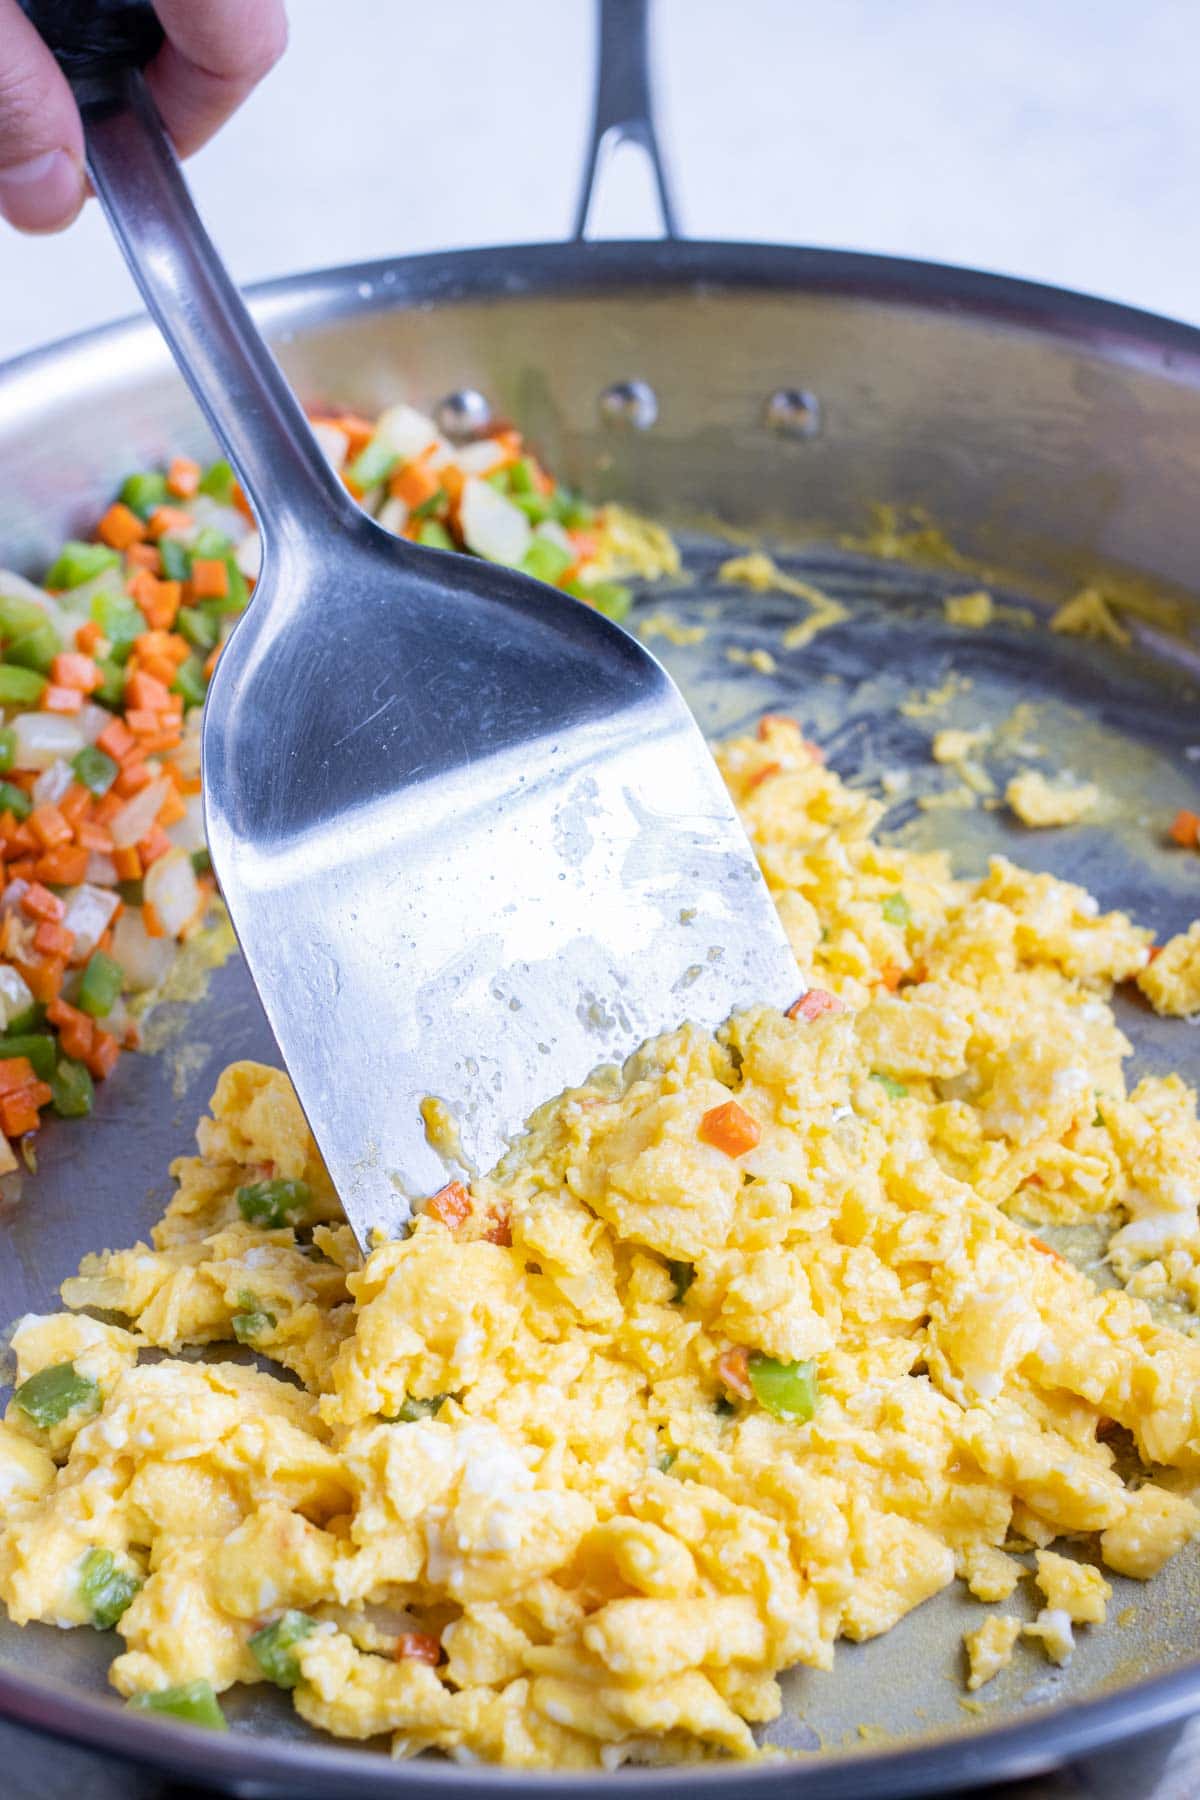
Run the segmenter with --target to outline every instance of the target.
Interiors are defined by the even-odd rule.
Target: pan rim
[[[1135,365],[1181,385],[1200,388],[1200,328],[1118,302],[1047,284],[929,261],[792,245],[670,239],[498,246],[375,260],[304,271],[251,285],[245,291],[257,321],[273,341],[307,325],[429,304],[555,296],[582,298],[607,291],[692,288],[697,294],[749,290],[904,306],[1054,337],[1106,361]],[[968,1733],[881,1751],[818,1754],[810,1761],[719,1763],[653,1770],[626,1768],[618,1778],[623,1793],[650,1797],[684,1779],[707,1787],[736,1781],[766,1793],[796,1782],[812,1800],[849,1794],[886,1800],[1033,1776],[1137,1734],[1175,1724],[1200,1709],[1200,1659],[1137,1682]],[[172,1772],[257,1791],[359,1796],[395,1791],[430,1796],[476,1785],[481,1771],[448,1761],[399,1763],[357,1750],[237,1732],[225,1737],[143,1717],[132,1721],[112,1701],[0,1670],[0,1717],[41,1733]],[[69,376],[72,366],[107,350],[169,366],[168,355],[149,320],[128,315],[0,362],[0,392],[35,391],[51,372]],[[488,1768],[481,1778],[497,1792],[534,1780],[547,1797],[586,1795],[613,1777]]]

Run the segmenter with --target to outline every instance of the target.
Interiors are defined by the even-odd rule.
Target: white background
[[[964,262],[1082,288],[1200,322],[1200,106],[1197,95],[1200,7],[1192,0],[811,0],[658,0],[653,35],[663,137],[672,162],[683,227],[689,235],[803,241]],[[239,117],[190,165],[197,197],[236,276],[243,281],[326,263],[477,243],[542,240],[565,235],[572,211],[591,95],[592,0],[291,0],[292,44],[284,61]],[[134,295],[95,208],[62,239],[0,238],[0,357],[134,308]],[[615,166],[599,217],[607,236],[650,229],[654,213],[636,170]]]

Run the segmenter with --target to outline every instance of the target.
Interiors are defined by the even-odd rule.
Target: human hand
[[[82,126],[71,91],[38,33],[13,0],[0,0],[0,214],[21,231],[52,232],[71,224],[86,198]],[[280,58],[288,39],[283,0],[154,0],[167,39],[146,70],[151,91],[179,155],[188,156],[213,135]]]

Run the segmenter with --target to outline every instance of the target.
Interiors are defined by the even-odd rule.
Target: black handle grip
[[[19,0],[19,4],[44,39],[80,101],[98,99],[115,90],[126,71],[145,66],[163,42],[164,33],[150,0]]]

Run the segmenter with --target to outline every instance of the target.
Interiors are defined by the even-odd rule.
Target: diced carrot
[[[900,965],[889,962],[882,965],[880,972],[881,983],[886,990],[893,993],[897,991],[900,985],[904,972]]]
[[[48,956],[61,956],[69,960],[73,954],[75,942],[73,933],[61,924],[45,921],[38,926],[34,936],[34,947],[40,954]]]
[[[91,1048],[83,1059],[93,1077],[98,1080],[106,1080],[119,1060],[121,1052],[117,1038],[112,1034],[98,1027],[94,1030]]]
[[[167,473],[167,488],[176,498],[187,499],[193,497],[198,491],[201,472],[199,464],[193,459],[178,455],[169,462]]]
[[[81,843],[55,846],[38,857],[35,864],[35,871],[39,880],[65,886],[74,886],[86,880],[89,852]]]
[[[191,591],[193,599],[226,598],[229,590],[229,571],[224,560],[217,558],[208,559],[200,558],[192,562],[190,579]]]
[[[733,1099],[710,1109],[704,1114],[699,1124],[699,1135],[702,1140],[731,1157],[738,1157],[756,1146],[760,1138],[760,1129],[756,1121]]]
[[[431,1197],[426,1204],[425,1212],[453,1231],[460,1226],[469,1214],[471,1207],[470,1195],[461,1182],[451,1181]]]
[[[757,729],[757,736],[760,741],[766,741],[770,735],[773,728],[777,726],[789,726],[798,728],[798,720],[788,715],[769,713],[760,718]]]
[[[60,922],[65,914],[65,903],[57,896],[49,892],[47,888],[35,882],[22,894],[20,904],[22,910],[30,917],[41,921]]]
[[[77,652],[59,652],[54,658],[51,667],[51,681],[59,686],[78,689],[82,694],[89,694],[102,684],[103,676],[93,659]]]
[[[129,592],[152,629],[168,630],[174,622],[183,599],[183,584],[176,580],[161,580],[147,571],[141,571],[129,582]]]
[[[147,835],[138,843],[137,848],[144,868],[148,868],[156,861],[170,851],[173,847],[171,842],[159,825],[155,824]]]
[[[73,783],[57,803],[60,812],[74,834],[77,834],[79,825],[89,812],[93,797],[87,788],[79,783]]]
[[[394,1656],[397,1661],[410,1660],[422,1662],[434,1666],[440,1661],[441,1647],[438,1638],[424,1633],[405,1632],[399,1634],[396,1641]]]
[[[825,753],[822,747],[813,741],[804,739],[801,746],[808,752],[810,760],[818,765],[824,765],[826,760]]]
[[[770,762],[758,770],[748,779],[747,786],[749,791],[754,791],[768,779],[781,772],[782,766],[779,762]]]
[[[50,683],[44,688],[39,705],[42,711],[63,715],[72,715],[82,710],[83,696],[79,689],[63,687]]]
[[[131,509],[120,502],[115,502],[102,517],[96,532],[103,543],[116,550],[123,550],[146,537],[146,528],[141,519]]]
[[[165,829],[187,817],[187,808],[177,790],[173,788],[161,806],[157,819],[157,824]]]
[[[59,995],[66,964],[58,958],[47,958],[37,961],[16,960],[16,966],[37,1001],[44,1004],[52,1002]]]
[[[141,917],[147,936],[156,939],[164,938],[167,934],[166,929],[157,910],[152,902],[147,901],[142,903],[141,912]]]
[[[19,856],[7,863],[6,870],[8,881],[23,880],[29,881],[35,879],[35,865],[33,856]]]
[[[128,677],[125,686],[127,709],[142,709],[156,712],[167,704],[170,696],[166,685],[138,670]]]
[[[1065,1260],[1061,1254],[1039,1237],[1031,1234],[1028,1240],[1031,1246],[1041,1253],[1061,1263]]]
[[[97,737],[97,746],[120,764],[136,746],[133,736],[120,719],[114,718]]]
[[[844,1004],[835,996],[827,991],[819,988],[811,988],[787,1009],[786,1016],[793,1019],[811,1021],[827,1013],[842,1013],[845,1009]]]
[[[149,536],[157,538],[171,532],[183,532],[189,530],[193,523],[192,515],[185,510],[167,505],[163,505],[155,509],[151,516],[148,527]]]
[[[495,1219],[483,1235],[486,1241],[502,1247],[510,1247],[512,1243],[511,1221],[508,1215],[504,1215]]]
[[[130,761],[122,766],[113,784],[114,791],[119,797],[128,798],[139,791],[153,780],[153,776],[144,761]]]
[[[148,756],[155,756],[177,748],[182,739],[182,727],[174,722],[170,727],[145,736],[140,740],[143,749]]]
[[[209,653],[202,668],[206,679],[211,679],[224,644],[218,642]]]
[[[595,557],[598,547],[598,540],[594,533],[578,529],[568,531],[567,536],[576,554],[576,561],[580,563]]]
[[[20,1137],[39,1128],[40,1120],[37,1106],[29,1088],[0,1096],[0,1127],[10,1137]]]
[[[90,1016],[75,1008],[57,997],[47,1009],[47,1018],[57,1027],[61,1045],[66,1055],[76,1060],[86,1061],[92,1048],[94,1035],[97,1028]]]
[[[74,640],[77,648],[81,653],[90,657],[104,641],[104,636],[99,625],[95,621],[87,620],[75,630]]]
[[[77,828],[77,837],[79,844],[90,852],[102,854],[111,854],[113,845],[110,833],[101,825],[92,820],[82,820]]]
[[[32,1066],[27,1058],[18,1056],[0,1059],[0,1094],[7,1094],[27,1087],[34,1081],[34,1072]]]
[[[124,881],[135,881],[141,879],[144,871],[140,856],[136,848],[131,846],[113,850],[113,859],[118,879]]]
[[[70,842],[73,833],[70,826],[56,805],[44,803],[34,807],[27,822],[42,848],[49,849],[56,845]]]
[[[156,733],[159,728],[159,713],[154,709],[128,706],[125,713],[125,721],[140,741]]]
[[[415,459],[404,464],[391,478],[388,485],[390,494],[403,502],[411,509],[416,508],[432,498],[443,487],[439,477],[423,459]]]
[[[717,1363],[717,1373],[725,1387],[745,1399],[754,1399],[754,1392],[749,1376],[749,1357],[745,1346],[735,1346],[722,1354]]]
[[[455,464],[445,464],[439,471],[439,479],[442,486],[446,491],[451,508],[456,509],[461,501],[465,480],[462,472]]]
[[[1200,815],[1193,811],[1181,808],[1175,816],[1169,831],[1170,838],[1179,846],[1185,848],[1197,848],[1200,844]]]
[[[129,546],[125,553],[127,567],[135,572],[141,570],[157,575],[161,572],[162,562],[160,550],[152,543],[137,543]]]

